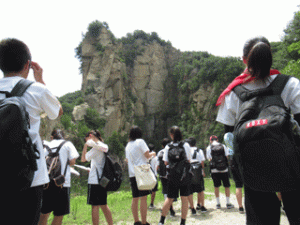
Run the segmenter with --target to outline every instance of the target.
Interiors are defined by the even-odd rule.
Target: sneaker
[[[175,217],[175,212],[172,207],[170,210],[170,215],[173,217]]]
[[[217,204],[216,207],[217,209],[221,209],[221,205],[219,204]]]
[[[134,225],[141,225],[143,224],[139,221],[137,222],[135,222]]]
[[[152,204],[150,204],[149,207],[149,209],[152,209],[156,207]]]
[[[150,223],[146,222],[147,223],[142,225],[150,225]]]
[[[159,222],[158,225],[165,225],[163,223]]]
[[[227,209],[229,209],[234,208],[234,204],[233,206],[230,202],[229,204],[226,204]]]
[[[202,213],[208,212],[207,211],[207,209],[203,206],[202,205],[200,209]]]
[[[191,211],[192,215],[196,215],[196,211],[195,208],[192,208]]]
[[[244,208],[243,207],[239,207],[239,213],[243,214],[244,212]]]
[[[196,210],[200,210],[201,208],[200,204],[197,204]]]

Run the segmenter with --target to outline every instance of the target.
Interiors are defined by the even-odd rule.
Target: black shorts
[[[159,179],[161,180],[162,186],[162,194],[168,194],[168,179],[164,178]]]
[[[50,183],[49,187],[45,190],[43,192],[43,199],[41,213],[43,214],[47,214],[51,212],[53,212],[54,216],[61,216],[66,215],[70,213],[70,189],[69,187],[65,187],[61,188],[56,186],[54,183]]]
[[[87,204],[95,206],[102,205],[107,205],[107,193],[106,189],[101,186],[98,184],[88,184],[88,193]]]
[[[228,172],[224,172],[226,173],[211,173],[211,176],[213,180],[214,186],[215,187],[220,187],[223,182],[223,184],[224,187],[230,187],[230,184]]]
[[[203,175],[202,177],[201,175],[200,182],[199,184],[191,184],[190,189],[191,187],[191,194],[194,193],[199,193],[205,190],[204,183]]]
[[[172,198],[174,199],[179,197],[179,193],[180,191],[180,196],[189,196],[191,193],[190,189],[190,185],[181,186],[177,184],[170,182],[169,183],[168,188],[168,192],[167,196],[168,198]]]
[[[158,181],[155,186],[152,190],[152,192],[156,192],[158,189]],[[157,181],[157,176],[156,179]]]
[[[145,191],[140,191],[137,186],[136,178],[134,177],[130,177],[130,181],[132,193],[133,198],[141,197],[149,195],[151,193],[151,189],[149,192],[149,190]]]

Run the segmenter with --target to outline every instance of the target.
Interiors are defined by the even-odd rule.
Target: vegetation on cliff
[[[160,140],[168,135],[167,130],[169,126],[176,124],[182,129],[185,139],[193,135],[198,141],[198,147],[205,148],[208,144],[208,138],[212,133],[221,137],[224,135],[223,126],[215,121],[217,110],[215,104],[219,95],[230,82],[243,71],[244,67],[241,58],[229,57],[218,57],[205,52],[180,52],[179,56],[174,63],[167,63],[168,77],[164,85],[165,89],[165,100],[160,107],[162,109],[156,118],[163,122],[157,124],[156,128],[158,135],[150,137],[146,137],[146,141],[154,143],[159,150],[160,146]],[[141,30],[137,30],[132,33],[128,33],[124,38],[116,39],[105,22],[94,21],[89,25],[87,33],[83,37],[97,38],[103,28],[107,29],[111,35],[113,43],[121,45],[117,53],[121,63],[125,63],[127,68],[123,75],[124,83],[129,86],[131,79],[130,73],[134,67],[137,56],[144,54],[145,46],[149,45],[154,42],[164,47],[167,51],[173,48],[171,43],[160,39],[157,33],[153,32],[148,34]],[[300,21],[300,12],[296,12],[293,19],[284,31],[284,35],[281,42],[271,42],[273,54],[273,68],[279,69],[284,73],[292,75],[300,78],[300,33],[299,29]],[[72,121],[72,112],[74,107],[84,102],[86,95],[91,94],[79,92],[70,93],[60,98],[66,115],[61,118],[61,121],[67,131],[71,133],[74,139],[78,138],[82,141],[74,141],[78,150],[82,149],[83,141],[82,136],[90,129],[103,129],[105,123],[105,119],[99,117],[96,110],[90,108],[83,121],[77,122]],[[109,143],[115,154],[121,157],[124,155],[123,150],[127,140],[126,130],[121,133],[122,130],[117,130],[107,137],[104,130],[105,141]],[[126,92],[128,96],[126,105],[129,112],[137,101],[137,97],[127,87]],[[131,122],[127,116],[128,121],[139,125],[145,128],[149,121],[147,116],[136,118]],[[77,59],[82,60],[82,44],[81,42],[75,50]],[[102,53],[106,48],[97,44],[97,50]]]

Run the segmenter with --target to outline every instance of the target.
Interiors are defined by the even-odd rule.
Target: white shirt
[[[150,164],[152,169],[154,172],[155,176],[157,176],[157,167],[159,164],[158,157],[156,156],[150,160]]]
[[[195,152],[197,149],[197,147],[190,147],[191,151],[191,154],[192,158],[191,162],[196,161],[200,162],[200,163],[204,161],[205,161],[205,159],[204,154],[202,149],[198,149],[200,150],[196,153],[196,157],[197,158],[193,159],[193,156]]]
[[[237,115],[239,114],[239,110],[242,103],[236,94],[232,91],[227,95],[225,97],[225,101],[223,101],[219,108],[219,109],[216,121],[229,126],[234,126],[237,119]],[[297,78],[291,77],[287,83],[281,94],[282,99],[286,107],[290,108],[292,114],[300,114],[300,83]],[[261,81],[254,81],[242,85],[249,90],[254,90],[264,88],[268,86],[275,79],[277,75],[272,75],[265,83]]]
[[[127,157],[128,163],[128,167],[129,177],[135,177],[134,168],[134,166],[144,165],[148,163],[150,161],[145,157],[144,153],[148,151],[149,151],[149,149],[146,143],[143,139],[137,139],[134,141],[129,141],[126,146],[125,149],[126,159]]]
[[[211,143],[212,144],[208,146],[206,150],[206,156],[208,160],[212,160],[211,151],[211,145],[216,145],[220,143],[216,141],[214,141]],[[212,173],[221,173],[228,172],[228,167],[227,169],[220,171],[216,169],[212,169],[211,172]],[[226,158],[229,154],[229,152],[227,147],[223,144],[222,144],[224,148]]]
[[[184,149],[185,149],[186,155],[188,161],[191,161],[192,158],[190,146],[186,141],[183,145]],[[164,150],[163,161],[168,162],[169,162],[168,155],[169,145],[170,144],[166,145]],[[178,146],[179,143],[175,143],[171,142],[171,144],[175,145],[173,146]]]
[[[105,162],[105,155],[104,153],[108,152],[108,145],[100,141],[95,142],[91,139],[87,141],[87,145],[90,147],[92,147],[92,149],[86,153],[86,157],[85,155],[87,161],[91,161],[91,169],[89,173],[88,184],[99,184],[99,179],[102,176],[102,174]],[[97,177],[97,172],[98,170],[99,178]]]
[[[36,143],[38,150],[40,154],[40,158],[37,160],[38,170],[35,172],[33,181],[31,187],[33,187],[45,184],[49,182],[49,177],[47,173],[47,168],[41,139],[39,134],[40,122],[40,116],[44,111],[52,121],[58,117],[60,108],[60,104],[57,98],[47,89],[45,85],[35,82],[27,89],[23,96],[26,105],[26,109],[29,114],[30,121],[30,125],[29,134],[31,138],[33,143]],[[18,76],[13,77],[7,77],[0,79],[0,88],[2,91],[6,91],[10,92],[20,79],[25,79]],[[6,98],[4,94],[0,94],[0,99]]]
[[[79,154],[76,149],[74,145],[69,141],[67,141],[62,147],[59,152],[59,159],[61,163],[61,174],[64,175],[64,173],[67,161],[74,160],[72,159],[77,159],[79,156]],[[65,140],[57,140],[55,139],[50,142],[43,142],[51,148],[56,148],[51,150],[53,151],[51,152],[55,152],[57,151],[56,147],[57,147]],[[64,187],[70,187],[71,185],[71,179],[70,166],[67,166],[67,169],[65,178],[65,182],[63,186]],[[48,155],[48,151],[45,147],[44,149],[46,157]]]

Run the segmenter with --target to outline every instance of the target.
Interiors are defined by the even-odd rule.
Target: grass
[[[75,225],[83,225],[92,224],[91,211],[91,206],[87,204],[87,182],[86,178],[73,178],[71,192],[71,200],[70,214],[65,216],[64,215],[63,224]],[[126,179],[122,184],[121,188],[116,192],[109,192],[108,195],[107,203],[112,213],[113,220],[119,224],[120,221],[123,221],[122,225],[128,223],[133,224],[133,219],[131,211],[131,206],[132,196],[129,182]],[[214,193],[214,189],[213,182],[211,178],[205,178],[205,192],[209,193]],[[159,182],[158,190],[156,194],[155,204],[163,204],[164,200],[163,196],[161,193],[162,188],[161,186],[161,182]],[[159,219],[160,213],[158,209],[154,211],[151,210],[152,217],[155,221]],[[100,209],[100,224],[106,224],[105,217]],[[235,186],[233,180],[231,180],[231,186],[230,190],[231,194],[235,194]],[[48,221],[48,224],[51,224],[53,218],[53,214],[51,214]],[[214,195],[206,195],[206,199],[214,198]],[[224,188],[220,186],[220,193],[224,193]],[[150,194],[148,197],[148,206],[150,203]]]

